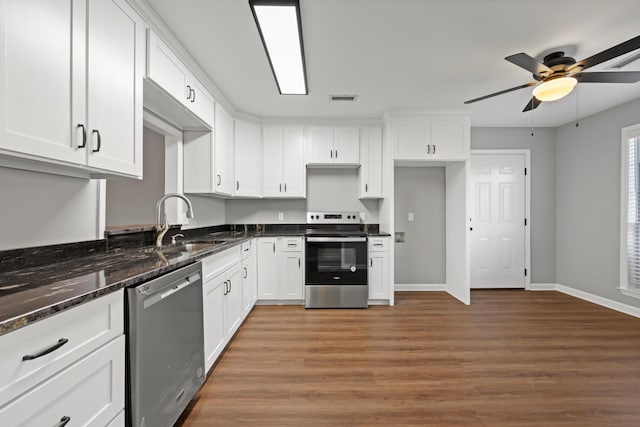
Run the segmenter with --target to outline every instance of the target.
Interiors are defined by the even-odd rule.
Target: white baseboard
[[[531,283],[530,285],[530,289],[528,290],[535,291],[557,291],[559,285],[556,283]]]
[[[394,291],[446,291],[446,284],[395,284]]]
[[[640,318],[640,307],[636,307],[593,294],[567,286],[559,284],[536,284],[532,283],[530,289],[534,291],[547,291],[554,290],[583,300],[623,313]]]

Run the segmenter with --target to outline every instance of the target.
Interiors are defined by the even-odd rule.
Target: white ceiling
[[[531,89],[524,89],[470,105],[462,104],[466,100],[533,81],[528,72],[504,60],[507,55],[523,52],[535,57],[561,47],[570,55],[580,60],[640,34],[640,0],[300,0],[309,92],[308,96],[279,96],[247,0],[147,0],[163,19],[237,110],[261,117],[350,117],[381,117],[385,111],[459,110],[472,112],[473,126],[531,126],[532,114],[520,112],[531,97]],[[577,104],[575,91],[563,100],[543,104],[532,113],[535,126],[558,126],[576,120],[576,106],[581,118],[640,97],[640,82],[633,84],[579,84]],[[329,94],[355,94],[359,97],[355,103],[330,103]],[[640,71],[639,59],[625,67],[625,71]],[[602,70],[617,59],[588,70]]]

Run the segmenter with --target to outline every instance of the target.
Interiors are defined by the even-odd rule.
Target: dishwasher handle
[[[136,288],[137,292],[145,297],[149,297],[155,294],[161,293],[169,288],[175,292],[175,288],[179,287],[183,288],[189,284],[194,283],[200,280],[201,276],[200,272],[196,272],[181,279],[179,278],[175,280],[169,281],[160,281],[156,282],[152,281],[146,284],[144,284]]]

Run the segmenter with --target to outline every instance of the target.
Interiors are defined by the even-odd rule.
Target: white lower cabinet
[[[242,248],[241,275],[242,273],[242,310],[245,316],[249,313],[254,306],[257,300],[257,254],[255,245],[256,239],[243,243]]]
[[[244,270],[241,261],[241,247],[235,247],[203,259],[203,310],[205,366],[208,373],[253,306],[253,304],[246,304],[243,296],[244,286],[243,276]]]
[[[368,274],[369,300],[390,300],[390,286],[389,282],[390,272],[388,249],[390,237],[374,237],[369,239],[369,261]]]
[[[258,238],[258,300],[286,301],[303,300],[304,278],[303,238],[299,237],[269,237],[269,238]]]
[[[19,426],[57,425],[68,419],[69,425],[103,426],[107,425],[122,426],[117,417],[124,410],[125,390],[125,339],[123,333],[123,291],[117,291],[0,337],[0,404],[0,418],[2,425]]]

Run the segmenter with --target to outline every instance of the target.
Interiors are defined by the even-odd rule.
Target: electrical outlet
[[[366,218],[365,212],[359,212],[359,216],[361,221],[363,222],[367,219]]]
[[[283,221],[284,219],[284,213],[282,212],[278,212],[278,219],[279,221]]]
[[[414,221],[414,214],[413,212],[409,212],[408,215],[408,221]]]

